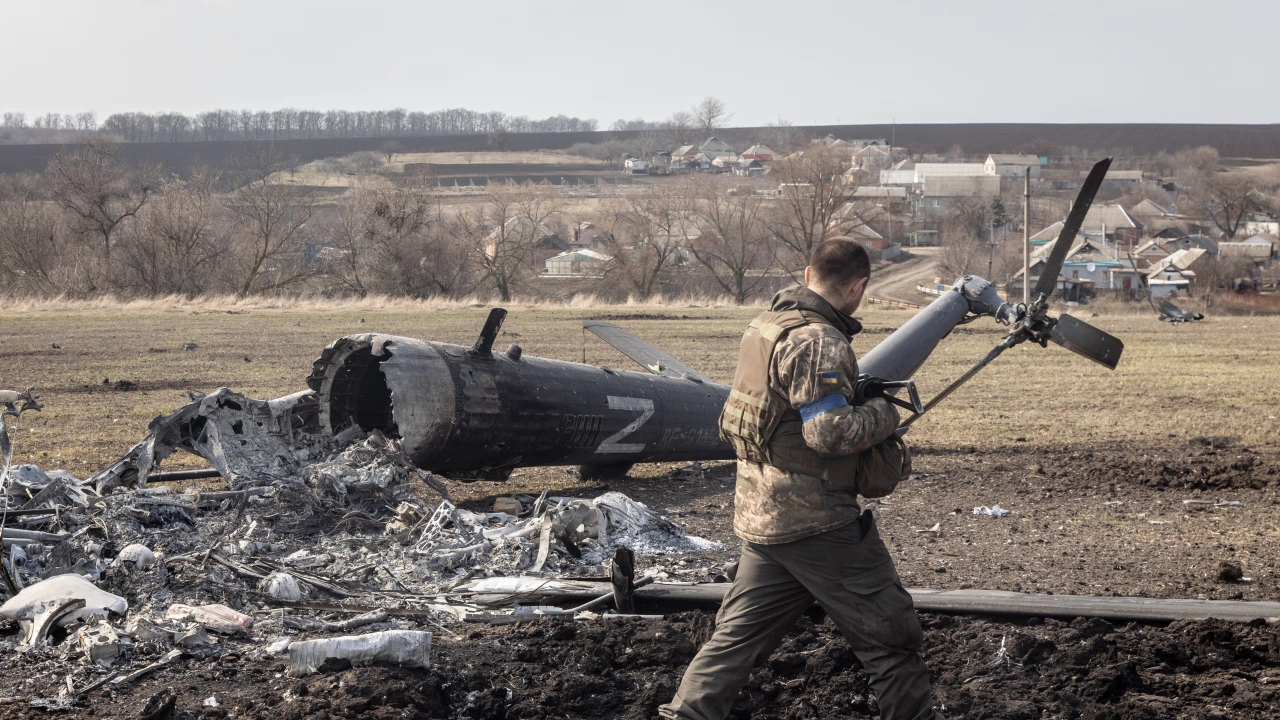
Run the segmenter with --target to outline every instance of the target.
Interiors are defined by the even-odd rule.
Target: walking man
[[[805,271],[805,284],[777,292],[768,311],[752,322],[743,337],[734,385],[721,416],[721,436],[737,450],[734,532],[744,541],[737,573],[717,617],[716,631],[688,666],[673,700],[659,710],[669,720],[724,720],[752,669],[772,653],[795,622],[816,600],[837,625],[868,673],[882,715],[885,720],[942,720],[934,708],[927,668],[919,652],[923,634],[910,595],[905,591],[870,511],[860,512],[856,495],[883,496],[909,471],[909,454],[895,432],[900,419],[895,406],[878,397],[856,407],[849,404],[858,370],[850,340],[862,327],[851,315],[858,308],[870,276],[870,260],[864,248],[852,240],[837,237],[817,246]]]

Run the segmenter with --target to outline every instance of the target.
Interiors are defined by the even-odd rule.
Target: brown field
[[[302,389],[311,362],[329,341],[344,334],[377,331],[470,345],[488,309],[408,303],[306,304],[272,308],[265,304],[156,304],[75,306],[37,304],[9,313],[0,324],[0,358],[5,386],[38,386],[48,407],[42,414],[23,417],[15,434],[16,458],[81,470],[102,466],[144,435],[147,421],[184,403],[187,391],[207,392],[224,385],[257,397],[275,397]],[[1145,314],[1106,314],[1090,320],[1126,341],[1126,354],[1118,371],[1109,372],[1057,347],[1021,346],[1007,353],[912,431],[916,442],[927,446],[1064,449],[1083,443],[1143,443],[1175,437],[1222,436],[1253,446],[1278,444],[1280,399],[1280,317],[1211,317],[1195,325],[1171,326]],[[578,320],[606,316],[721,381],[731,379],[739,332],[758,310],[698,305],[601,307],[513,306],[504,330],[517,335],[527,354],[581,361],[585,347]],[[939,389],[999,341],[1000,328],[981,321],[953,333],[916,378],[924,397]],[[854,344],[861,354],[910,316],[906,310],[863,309],[866,331]],[[586,361],[626,368],[631,363],[598,340],[585,342]],[[110,390],[103,380],[136,382],[135,391]],[[197,342],[198,350],[183,352],[185,342]]]
[[[916,450],[913,478],[872,508],[906,586],[1103,595],[1260,600],[1280,598],[1276,543],[1280,535],[1280,382],[1280,317],[1215,317],[1180,328],[1159,322],[1149,313],[1108,312],[1090,320],[1126,341],[1126,356],[1113,374],[1059,348],[1021,347],[1009,352],[915,427],[908,437]],[[143,437],[149,419],[186,403],[185,393],[227,386],[261,398],[297,391],[323,345],[343,334],[376,330],[470,345],[487,312],[486,307],[382,300],[336,304],[209,301],[198,302],[82,303],[36,302],[10,309],[0,324],[1,386],[38,386],[47,409],[14,422],[15,460],[91,474]],[[1263,717],[1274,708],[1275,629],[1206,622],[1157,625],[969,618],[925,614],[925,654],[949,717]],[[355,718],[388,686],[380,704],[408,703],[407,717],[442,717],[418,691],[465,671],[469,683],[489,673],[529,707],[561,706],[565,717],[653,717],[712,620],[697,612],[652,624],[580,625],[567,635],[538,628],[451,627],[441,634],[432,672],[367,667],[297,685],[285,717],[310,717],[349,706]],[[739,333],[758,309],[701,304],[577,307],[512,304],[501,342],[519,342],[530,354],[628,368],[630,362],[596,339],[583,340],[580,318],[610,319],[724,382],[731,377]],[[726,550],[641,558],[642,570],[707,581],[734,554],[732,466],[720,463],[701,479],[678,481],[666,476],[672,466],[644,465],[611,486],[662,512],[695,534],[726,542]],[[757,670],[737,708],[755,717],[786,697],[860,718],[874,713],[863,704],[846,711],[836,689],[863,676],[834,629],[802,621],[773,662]],[[214,673],[194,660],[102,699],[98,714],[129,715],[162,686],[176,686],[184,709],[215,693],[237,716],[262,717],[281,699],[281,661],[232,657]],[[452,484],[454,499],[476,510],[511,492],[599,493],[561,468],[525,468],[505,483]],[[996,326],[980,322],[952,333],[917,377],[926,398],[987,351],[1001,336]],[[16,662],[0,679],[8,694],[53,696],[63,684],[59,675]],[[905,320],[911,311],[871,309],[861,314],[867,330],[854,344],[861,353]],[[621,689],[583,685],[604,649],[615,646]],[[992,669],[991,659],[1005,638],[1026,667]],[[1239,563],[1249,582],[1223,583],[1217,576],[1221,561]],[[974,506],[998,504],[1013,513],[1001,520],[972,514]],[[1237,500],[1239,508],[1183,503],[1188,501]],[[842,669],[838,680],[823,674],[823,662]],[[14,704],[15,718],[43,713]],[[137,390],[114,390],[118,379],[137,383]],[[1105,681],[1111,694],[1098,697],[1095,686]],[[937,537],[915,532],[939,524]]]
[[[1280,317],[1212,317],[1198,324],[1172,327],[1147,314],[1107,314],[1089,320],[1124,339],[1127,346],[1119,371],[1110,372],[1057,347],[1020,346],[1009,352],[911,429],[918,480],[904,485],[881,509],[882,524],[899,539],[900,567],[909,584],[932,586],[1187,596],[1273,598],[1280,590],[1272,543],[1280,536],[1280,510],[1274,485],[1280,432]],[[224,385],[256,397],[276,397],[299,390],[321,348],[343,334],[379,331],[470,345],[487,312],[487,308],[402,302],[241,304],[239,303],[35,304],[9,314],[0,326],[0,354],[6,387],[37,386],[47,407],[12,424],[16,460],[89,476],[144,437],[149,420],[183,405],[188,391],[207,392]],[[500,343],[518,341],[528,354],[627,368],[632,363],[595,338],[584,339],[579,319],[605,317],[724,382],[731,378],[740,331],[758,310],[705,304],[580,307],[512,304]],[[641,465],[618,488],[681,518],[695,532],[731,543],[732,475],[721,471],[699,486],[662,480],[671,466]],[[916,378],[926,399],[985,353],[1002,335],[995,325],[978,321],[947,338]],[[577,491],[587,486],[560,468],[526,468],[505,484],[482,482],[457,487],[457,498],[480,505],[509,492]],[[869,309],[861,313],[867,331],[854,342],[860,354],[909,317],[910,311]],[[1254,584],[1220,587],[1213,577],[1218,559],[1248,556]],[[1192,512],[1180,500],[1198,497],[1240,499],[1244,509]],[[1016,521],[996,523],[969,513],[973,506],[998,504],[1014,510]],[[912,532],[943,522],[943,537],[935,541]],[[201,466],[199,458],[180,457],[168,467]],[[1255,464],[1243,473],[1229,469],[1241,457]],[[136,390],[115,390],[121,379],[138,385]],[[1169,466],[1184,474],[1160,479]],[[1140,562],[1128,556],[1146,547]]]

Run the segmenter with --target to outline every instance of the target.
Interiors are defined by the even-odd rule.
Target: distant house
[[[1211,256],[1217,256],[1219,252],[1219,244],[1207,235],[1196,233],[1192,233],[1176,238],[1165,240],[1163,244],[1171,253],[1179,250],[1202,249]]]
[[[1207,252],[1199,248],[1188,250],[1179,250],[1152,266],[1147,275],[1147,283],[1152,298],[1166,297],[1188,292],[1194,284],[1196,276],[1196,268],[1202,266],[1208,256]]]
[[[854,151],[851,159],[852,167],[867,170],[873,170],[892,166],[906,151],[901,148],[893,148],[886,145],[868,145],[859,148]]]
[[[570,249],[589,249],[593,248],[598,244],[601,233],[597,227],[591,222],[581,222],[573,231],[574,237],[568,243]]]
[[[1039,157],[1034,155],[998,154],[993,154],[988,156],[984,164],[984,172],[989,175],[1000,176],[1023,177],[1029,168],[1033,177],[1039,177],[1041,165]]]
[[[854,197],[859,199],[880,200],[893,200],[898,199],[905,200],[908,196],[907,188],[903,187],[885,186],[862,186],[854,189]]]
[[[909,159],[898,162],[889,168],[880,170],[880,185],[886,185],[907,186],[915,184],[916,178],[915,163]]]
[[[630,174],[648,174],[649,170],[649,163],[643,159],[637,158],[629,158],[624,163],[624,171]]]
[[[739,159],[733,166],[732,171],[734,175],[745,176],[753,176],[764,175],[766,168],[766,163],[758,159]]]
[[[938,213],[952,207],[958,198],[980,198],[987,201],[998,196],[1000,191],[1000,178],[996,176],[929,176],[924,179],[919,201],[919,208],[926,213]]]
[[[915,173],[914,183],[921,183],[930,177],[981,177],[987,175],[985,165],[981,163],[915,163],[914,167]]]
[[[557,234],[541,223],[534,221],[532,217],[526,214],[512,216],[500,227],[495,228],[489,235],[485,251],[486,256],[491,258],[497,255],[500,243],[506,246],[517,245],[530,247],[529,265],[536,268],[553,255],[569,250],[569,244]]]
[[[1170,226],[1152,234],[1152,237],[1158,239],[1175,239],[1183,237],[1189,234],[1181,228],[1176,226]]]
[[[1137,247],[1132,253],[1135,261],[1141,266],[1151,266],[1172,254],[1172,250],[1168,249],[1165,244],[1166,239],[1154,238],[1148,240]]]
[[[776,153],[767,147],[761,144],[755,144],[746,150],[740,155],[739,159],[745,161],[758,160],[764,163],[772,162],[775,158]]]
[[[1267,266],[1276,255],[1276,240],[1272,237],[1256,234],[1240,242],[1222,242],[1218,244],[1222,258],[1244,258],[1259,266]]]
[[[1143,233],[1145,225],[1117,203],[1091,205],[1080,229],[1087,234],[1100,236],[1122,248],[1132,248],[1136,246]]]
[[[1055,286],[1062,290],[1069,300],[1079,300],[1097,290],[1132,290],[1135,284],[1131,267],[1119,261],[1100,242],[1080,236],[1067,254]],[[1038,283],[1040,274],[1046,263],[1053,244],[1046,244],[1034,250],[1030,264],[1032,283]],[[1020,268],[1007,288],[1008,292],[1020,291],[1022,284],[1022,272]]]
[[[1103,187],[1124,190],[1131,189],[1140,184],[1144,178],[1144,174],[1142,170],[1109,170],[1104,180]]]
[[[738,163],[737,157],[733,155],[721,155],[713,158],[711,163],[713,170],[720,172],[731,172],[737,167]]]
[[[1065,224],[1064,221],[1058,221],[1048,226],[1042,230],[1032,235],[1028,239],[1033,248],[1049,246],[1058,239]],[[1072,242],[1081,242],[1089,239],[1084,233],[1078,232],[1076,237]],[[1047,252],[1047,249],[1037,249],[1036,252]]]
[[[548,277],[594,277],[602,276],[607,265],[612,258],[595,251],[586,249],[579,249],[565,252],[546,259],[544,263],[545,269],[544,274]]]
[[[1130,214],[1140,219],[1172,216],[1173,214],[1169,209],[1162,206],[1149,199],[1144,199],[1129,210]]]
[[[717,137],[712,136],[698,146],[700,152],[713,158],[725,156],[736,156],[737,154],[732,147]]]
[[[699,146],[695,145],[685,145],[678,148],[671,153],[671,160],[673,164],[683,164],[691,161],[699,154]]]
[[[1280,221],[1263,216],[1247,220],[1244,224],[1243,231],[1247,236],[1262,235],[1266,235],[1274,237],[1280,236]]]

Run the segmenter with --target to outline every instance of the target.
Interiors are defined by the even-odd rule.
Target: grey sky
[[[97,111],[100,117],[127,110],[195,112],[215,108],[380,109],[401,106],[414,111],[464,107],[540,117],[556,113],[597,118],[605,128],[617,118],[659,119],[713,94],[728,103],[735,125],[757,125],[781,116],[797,124],[897,122],[1191,122],[1263,123],[1280,121],[1274,30],[1280,23],[1280,2],[1143,2],[1127,0],[875,2],[799,0],[472,1],[371,0],[0,0],[0,111]]]

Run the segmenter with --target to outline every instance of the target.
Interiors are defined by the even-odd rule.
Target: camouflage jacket
[[[857,362],[849,340],[862,329],[857,321],[834,308],[817,294],[799,286],[782,291],[774,298],[772,311],[799,309],[820,315],[825,322],[813,322],[789,331],[775,344],[768,370],[768,385],[789,399],[790,406],[804,417],[801,433],[805,444],[825,459],[855,455],[887,439],[897,428],[899,418],[896,407],[878,398],[856,408],[843,403],[826,410],[820,401],[834,394],[852,394],[852,382],[858,375]],[[854,521],[860,513],[853,487],[739,458],[735,496],[734,532],[748,542],[767,544],[788,542],[832,530]]]

